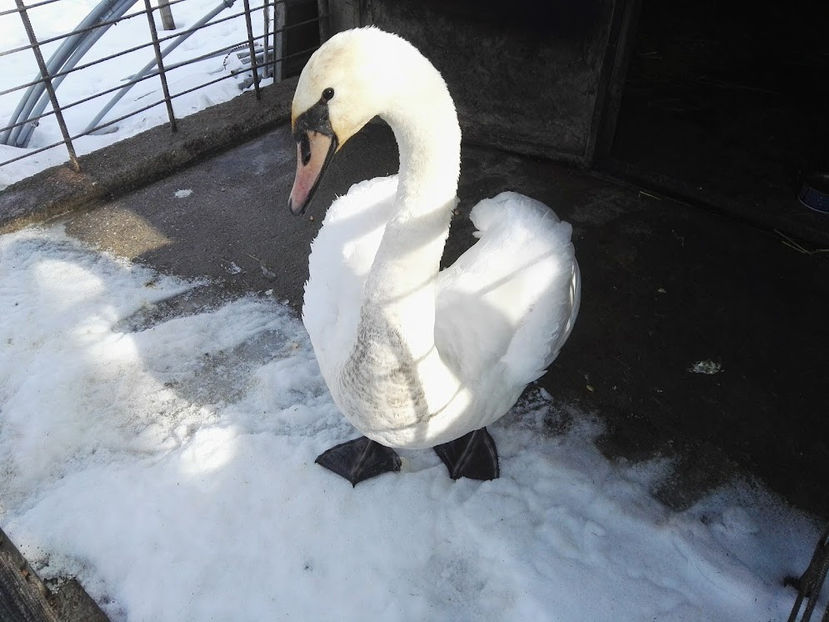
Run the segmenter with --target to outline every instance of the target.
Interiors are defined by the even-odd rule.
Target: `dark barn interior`
[[[676,457],[676,474],[656,492],[670,505],[681,508],[737,471],[757,476],[795,504],[827,517],[829,510],[823,488],[829,462],[824,382],[818,373],[829,339],[822,316],[829,296],[825,247],[829,246],[829,217],[806,208],[797,197],[806,176],[829,169],[829,86],[829,40],[821,34],[829,16],[827,3],[763,6],[741,3],[592,0],[588,2],[431,2],[366,0],[358,3],[331,3],[332,31],[369,23],[397,32],[429,52],[455,97],[467,149],[461,176],[461,204],[511,187],[545,200],[575,226],[576,243],[585,276],[582,312],[570,345],[544,380],[552,393],[602,415],[608,430],[598,441],[609,456],[640,460],[663,454]],[[582,206],[566,176],[526,172],[546,160],[562,162],[640,189],[638,201],[597,198]],[[688,372],[688,360],[707,354],[729,369],[708,386]],[[494,150],[483,164],[474,157],[472,145]],[[463,170],[488,181],[467,187]],[[508,152],[525,158],[510,175]]]
[[[608,166],[611,170],[664,188],[682,196],[713,204],[739,204],[747,215],[752,211],[775,212],[781,204],[800,210],[792,200],[808,175],[829,170],[829,44],[825,33],[829,18],[829,4],[818,2],[771,3],[729,2],[656,2],[646,0],[642,3]]]

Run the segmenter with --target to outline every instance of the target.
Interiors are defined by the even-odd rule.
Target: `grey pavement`
[[[683,509],[711,489],[737,475],[757,477],[801,508],[829,517],[825,486],[829,457],[827,438],[826,353],[829,342],[826,303],[829,298],[829,256],[799,252],[784,244],[779,234],[629,185],[546,161],[464,144],[458,215],[454,219],[444,261],[450,262],[472,242],[468,211],[477,200],[511,188],[543,201],[574,225],[574,241],[583,276],[583,303],[575,330],[556,362],[540,382],[554,397],[602,420],[605,430],[596,443],[611,460],[642,461],[658,456],[673,458],[672,471],[653,492],[672,509]],[[169,273],[190,277],[210,276],[218,283],[210,297],[269,291],[299,311],[310,243],[331,200],[360,180],[396,171],[396,148],[389,128],[375,122],[350,141],[336,157],[305,217],[291,217],[286,206],[295,166],[295,149],[285,124],[239,146],[87,210],[66,216],[67,231],[85,241]],[[167,311],[175,314],[206,301],[171,302]],[[551,431],[568,426],[568,421],[550,421]]]

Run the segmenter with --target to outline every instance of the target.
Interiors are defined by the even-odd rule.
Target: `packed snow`
[[[510,414],[490,428],[501,452],[501,478],[491,482],[452,481],[432,451],[405,452],[403,471],[352,485],[313,462],[321,450],[356,436],[331,402],[302,325],[287,307],[265,293],[193,308],[187,301],[204,298],[212,283],[174,279],[84,247],[53,226],[0,236],[0,522],[38,571],[47,578],[76,576],[113,620],[539,620],[582,621],[703,620],[758,621],[786,619],[795,593],[781,581],[806,569],[818,533],[815,524],[753,485],[732,483],[681,514],[666,509],[648,493],[670,465],[661,461],[635,465],[606,461],[591,441],[601,430],[597,420],[532,387]]]
[[[153,47],[146,47],[69,74],[56,90],[58,100],[63,106],[124,83],[155,57]],[[248,33],[242,16],[201,29],[163,59],[167,66],[204,55],[245,41]],[[145,15],[128,18],[143,10],[143,3],[137,2],[118,23],[110,27],[81,60],[79,66],[152,41]],[[34,30],[40,41],[71,32],[101,0],[65,0],[32,7],[28,12]],[[241,69],[242,65],[233,53],[226,52],[170,71],[168,77],[170,92],[174,95]],[[166,107],[161,104],[108,127],[109,133],[81,137],[72,142],[78,154],[87,153],[168,121]],[[174,98],[172,105],[177,117],[181,118],[239,95],[243,73]],[[68,161],[67,149],[62,145],[0,167],[0,189],[41,170]],[[37,64],[31,49],[0,56],[0,92],[40,78]],[[112,109],[103,122],[121,117],[162,99],[164,94],[158,77],[141,81]],[[158,12],[153,13],[160,38],[184,32],[224,0],[188,0],[171,6],[176,27],[174,31],[163,31]],[[61,141],[62,137],[54,115],[40,120],[27,150],[0,144],[0,163],[40,148]],[[73,136],[82,131],[113,95],[108,94],[67,109],[65,115],[69,132]],[[0,17],[0,53],[26,46],[29,42],[19,16],[11,13]],[[0,96],[0,129],[8,124],[25,90],[18,90]],[[265,32],[260,0],[252,0],[250,4],[253,14],[252,25],[255,37]],[[242,2],[237,2],[214,18],[216,22],[243,9]],[[62,42],[56,41],[41,46],[44,57],[47,61]],[[0,0],[0,12],[14,7],[10,0]]]

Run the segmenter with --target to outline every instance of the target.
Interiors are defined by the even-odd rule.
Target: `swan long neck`
[[[460,162],[460,131],[453,102],[439,73],[420,56],[414,67],[407,67],[404,74],[413,86],[411,90],[402,87],[381,116],[387,121],[394,132],[400,154],[400,167],[394,213],[387,225],[363,292],[360,323],[354,349],[340,377],[347,395],[361,395],[366,401],[355,413],[371,412],[360,429],[371,437],[370,427],[379,425],[394,428],[428,420],[447,409],[462,392],[460,381],[448,367],[435,346],[435,307],[437,275],[456,199]]]
[[[437,71],[427,64],[416,93],[402,92],[394,101],[389,112],[381,115],[391,126],[399,147],[400,165],[394,215],[389,222],[367,282],[365,303],[382,309],[384,314],[397,324],[401,337],[414,357],[423,356],[434,347],[434,311],[436,277],[448,232],[452,212],[457,202],[457,188],[460,166],[460,131],[454,106],[445,84]]]

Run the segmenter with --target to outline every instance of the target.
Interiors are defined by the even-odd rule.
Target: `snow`
[[[211,283],[182,281],[86,248],[55,227],[0,235],[0,522],[44,577],[76,576],[113,620],[577,620],[785,620],[795,595],[781,580],[805,570],[818,534],[815,524],[755,485],[731,483],[680,514],[666,509],[648,493],[670,467],[666,461],[634,464],[608,462],[591,443],[601,429],[596,419],[534,388],[492,431],[501,451],[501,478],[492,482],[451,481],[433,451],[406,452],[402,472],[365,481],[355,488],[313,462],[325,448],[356,436],[331,403],[302,324],[268,292],[194,308],[187,296],[210,291]]]
[[[692,373],[707,375],[713,375],[722,372],[723,370],[721,363],[711,360],[702,360],[696,362],[689,367],[688,371]]]
[[[154,58],[153,47],[146,47],[67,75],[56,91],[59,102],[64,106],[124,82]],[[245,19],[241,16],[200,30],[164,58],[165,67],[247,40]],[[36,35],[42,40],[71,32],[100,0],[73,0],[51,3],[29,9],[29,14]],[[144,8],[137,2],[118,23],[110,27],[78,64],[84,64],[151,41],[146,17],[142,15],[127,19]],[[168,83],[172,96],[229,73],[242,66],[236,57],[225,53],[168,72]],[[73,141],[77,154],[85,154],[168,121],[166,107],[160,104],[118,123],[115,133],[81,137]],[[235,97],[242,92],[236,78],[229,78],[173,99],[174,114],[180,118]],[[68,158],[66,148],[62,145],[0,167],[0,189],[41,170],[65,162]],[[40,76],[32,50],[26,49],[15,53],[0,56],[0,92],[27,83]],[[138,83],[109,113],[102,122],[118,118],[162,99],[163,95],[159,78],[152,78]],[[188,0],[171,6],[177,31],[162,31],[158,12],[154,13],[159,36],[164,37],[185,31],[223,0]],[[0,162],[4,162],[38,148],[63,140],[54,115],[41,119],[27,150],[0,144]],[[81,132],[114,94],[109,94],[67,109],[64,115],[71,135]],[[28,45],[28,39],[19,16],[13,13],[0,17],[0,53]],[[0,96],[0,127],[6,127],[25,90],[20,90]],[[250,3],[253,14],[252,23],[255,37],[263,34],[262,2],[254,0]],[[48,60],[62,41],[42,45],[43,58]],[[217,16],[216,20],[243,11],[242,2],[237,3]],[[0,11],[13,8],[12,0],[0,0]]]

